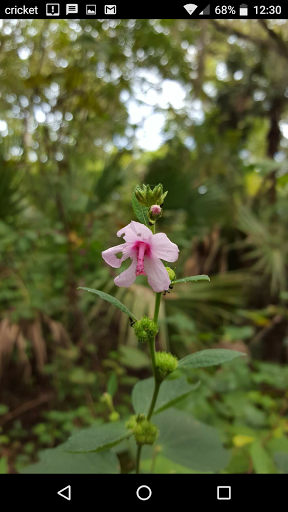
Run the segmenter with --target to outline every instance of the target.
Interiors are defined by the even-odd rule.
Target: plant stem
[[[137,451],[136,466],[136,474],[139,474],[140,472],[140,462],[142,447],[142,445],[138,445]]]
[[[158,321],[158,318],[160,306],[162,292],[158,292],[160,293],[156,293],[156,297],[155,304],[154,314],[153,321],[156,322]]]
[[[155,379],[155,384],[154,391],[150,407],[149,412],[147,418],[149,421],[151,417],[153,413],[153,412],[156,402],[158,396],[159,390],[161,383],[159,382]]]
[[[155,337],[149,344],[150,351],[152,363],[153,371],[155,382],[154,390],[149,410],[147,418],[149,421],[152,416],[157,399],[161,383],[157,377],[156,357],[155,346]],[[158,321],[159,312],[160,308],[161,298],[162,293],[156,293],[154,313],[153,321],[156,322]],[[138,445],[136,463],[136,474],[140,474],[140,461],[141,455],[142,445]]]
[[[149,343],[149,346],[152,363],[153,370],[153,374],[156,382],[156,371],[157,373],[156,364],[156,360],[155,343],[153,338]]]

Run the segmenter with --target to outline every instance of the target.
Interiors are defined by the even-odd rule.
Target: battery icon
[[[248,5],[244,4],[242,4],[241,3],[239,12],[240,16],[248,16]]]

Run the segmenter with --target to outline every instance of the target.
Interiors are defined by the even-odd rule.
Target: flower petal
[[[162,233],[157,234],[153,235],[151,243],[151,249],[153,256],[157,257],[169,262],[173,262],[177,260],[179,255],[179,250],[177,245],[170,241],[166,234]]]
[[[124,240],[127,242],[143,241],[147,241],[151,236],[152,238],[152,233],[150,229],[143,224],[138,222],[132,221],[130,221],[132,222],[117,232],[117,236],[119,237],[123,235]]]
[[[144,258],[144,267],[146,272],[149,285],[150,285],[155,292],[161,292],[168,289],[171,282],[166,269],[164,265],[160,259],[156,258]]]
[[[136,270],[137,260],[135,257],[132,261],[131,265],[127,269],[114,279],[114,282],[117,286],[122,287],[128,287],[133,284],[136,278]]]
[[[121,266],[122,262],[126,260],[129,256],[130,252],[129,248],[126,243],[116,246],[112,247],[102,252],[102,256],[106,263],[115,268],[119,268]],[[116,254],[122,252],[123,256],[120,258],[117,257]]]

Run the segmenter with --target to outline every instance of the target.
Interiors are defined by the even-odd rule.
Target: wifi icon
[[[189,14],[190,15],[194,14],[192,13],[199,7],[195,4],[187,4],[183,6]]]

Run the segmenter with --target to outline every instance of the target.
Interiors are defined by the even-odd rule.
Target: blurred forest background
[[[202,383],[198,390],[177,405],[202,421],[217,428],[225,445],[233,451],[226,473],[277,473],[273,452],[288,452],[288,351],[287,231],[288,213],[288,22],[284,20],[88,20],[2,20],[0,35],[0,473],[15,472],[37,459],[38,451],[60,444],[77,428],[114,419],[102,396],[107,391],[113,396],[114,408],[124,420],[131,412],[131,386],[152,374],[145,345],[139,348],[126,316],[91,295],[77,290],[78,286],[94,287],[116,296],[139,317],[154,310],[154,296],[141,275],[130,289],[114,287],[115,271],[102,262],[101,251],[120,242],[115,232],[135,218],[131,208],[131,195],[136,184],[163,185],[168,192],[163,218],[157,224],[181,250],[176,269],[177,277],[202,273],[211,276],[211,282],[182,284],[165,296],[161,309],[158,347],[181,357],[197,350],[216,346],[244,351],[249,356],[220,368],[194,371],[190,379],[200,377]],[[123,453],[121,462],[124,473],[132,470],[130,458]],[[163,464],[157,471],[172,472],[178,470]]]

